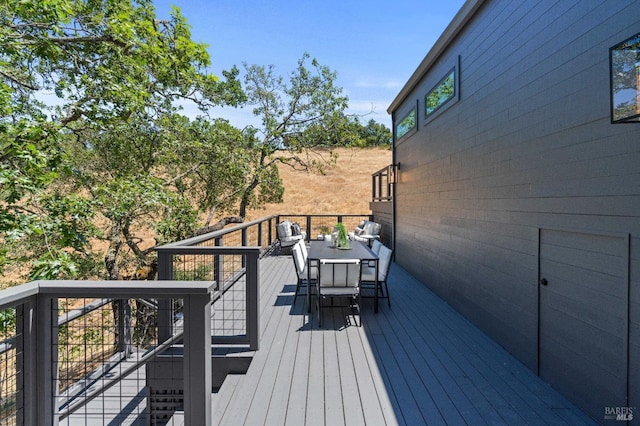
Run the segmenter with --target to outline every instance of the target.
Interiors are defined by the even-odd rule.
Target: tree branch
[[[243,223],[245,218],[238,216],[234,216],[232,217],[227,217],[220,220],[216,224],[198,229],[195,233],[196,236],[202,235],[210,232],[214,232],[223,229],[227,225],[231,223]]]
[[[193,173],[198,170],[201,166],[208,164],[205,162],[200,162],[195,165],[184,172],[165,182],[163,186],[167,187],[173,184],[178,181],[184,177],[189,175]]]
[[[92,44],[93,43],[102,43],[104,42],[116,45],[123,48],[127,48],[127,44],[121,41],[117,40],[112,37],[102,35],[104,36],[76,36],[56,37],[50,36],[45,39],[53,43],[63,45],[67,44],[82,43]]]
[[[0,70],[0,75],[1,75],[7,79],[24,88],[35,91],[40,89],[36,86],[31,85],[26,82],[22,81],[10,74],[4,71]]]
[[[139,248],[137,243],[134,241],[134,237],[130,234],[129,223],[122,227],[122,232],[125,237],[125,241],[127,245],[132,251],[138,259],[144,259],[145,255],[143,251]]]
[[[64,127],[65,126],[71,122],[76,121],[80,119],[82,115],[82,110],[76,106],[75,105],[70,108],[69,112],[65,117],[61,119],[61,123]]]

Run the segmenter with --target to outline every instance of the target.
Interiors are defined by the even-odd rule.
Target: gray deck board
[[[359,392],[358,392],[362,405],[366,424],[374,424],[384,418],[386,424],[395,424],[395,420],[393,400],[386,391],[382,391],[384,388],[384,381],[381,373],[382,371],[380,367],[375,361],[375,355],[373,350],[367,337],[362,335],[359,330],[352,328],[348,328],[347,333],[351,338],[350,342],[354,342],[351,346],[355,374]]]
[[[373,300],[362,300],[362,327],[355,326],[346,307],[323,308],[323,326],[319,328],[315,308],[307,315],[305,297],[300,297],[292,304],[296,278],[290,256],[272,256],[261,261],[261,344],[247,373],[223,384],[213,401],[230,401],[226,410],[215,409],[216,422],[223,424],[312,425],[413,424],[595,424],[591,419],[575,407],[405,271],[394,265],[389,280],[393,307],[381,302],[379,314],[373,314]]]

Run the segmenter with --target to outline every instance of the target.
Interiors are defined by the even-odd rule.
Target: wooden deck
[[[400,267],[393,264],[389,278],[392,306],[381,300],[379,313],[374,315],[372,298],[362,300],[362,327],[356,325],[348,307],[324,308],[322,329],[318,325],[316,307],[308,314],[304,294],[293,304],[296,277],[291,256],[270,256],[260,261],[261,285],[261,349],[255,352],[247,373],[227,376],[218,392],[213,394],[213,416],[215,425],[421,425],[498,425],[597,424],[584,414]],[[90,402],[84,415],[83,410],[61,421],[60,425],[115,424],[146,425],[146,394],[144,388],[144,368],[140,368],[132,379],[107,391],[104,397]],[[168,425],[183,425],[183,414],[177,411]],[[133,387],[125,393],[134,397],[122,398],[122,386]]]
[[[296,277],[290,256],[270,256],[261,261],[261,343],[246,375],[228,375],[219,391],[213,395],[213,412],[216,425],[324,425],[467,424],[471,425],[494,424],[516,425],[569,424],[596,424],[420,283],[396,265],[392,265],[389,282],[393,307],[381,301],[379,314],[373,314],[373,300],[365,299],[362,304],[362,327],[355,326],[347,308],[326,308],[322,329],[317,326],[317,312],[307,313],[305,297],[299,297],[293,305]]]

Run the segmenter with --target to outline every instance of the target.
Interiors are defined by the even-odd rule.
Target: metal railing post
[[[378,195],[376,192],[376,179],[378,175],[377,174],[373,174],[372,177],[372,200],[375,201],[377,200]]]
[[[213,279],[216,283],[217,288],[219,291],[222,281],[224,265],[223,257],[217,254],[213,255],[214,261],[214,268]],[[214,239],[214,247],[223,247],[223,237],[219,237]]]
[[[159,299],[158,304],[157,320],[158,326],[158,341],[161,343],[172,337],[173,333],[173,306],[172,299]],[[173,280],[173,254],[169,252],[158,251],[158,280]]]
[[[211,304],[209,293],[202,295],[187,295],[184,300],[184,318],[185,322],[184,335],[184,402],[185,424],[191,426],[212,424],[212,375],[211,352]]]
[[[132,322],[131,318],[132,312],[131,307],[131,303],[129,299],[124,299],[116,301],[118,313],[117,321],[118,335],[117,350],[124,353],[127,357],[132,351],[131,342],[132,344],[132,327],[131,329]]]
[[[259,253],[249,253],[247,255],[246,278],[247,322],[246,326],[250,349],[255,351],[259,349]]]
[[[58,379],[57,353],[58,337],[58,299],[44,295],[37,295],[36,326],[37,339],[36,344],[37,353],[36,371],[37,415],[36,424],[44,426],[54,426],[58,424],[57,409],[55,402],[55,395],[57,395]]]
[[[241,246],[245,248],[248,244],[248,235],[247,228],[243,228],[241,231]],[[243,256],[241,261],[242,267],[246,267],[246,258]]]
[[[17,390],[22,389],[22,394],[17,396],[17,424],[29,425],[33,424],[37,424],[37,415],[38,411],[37,396],[38,379],[37,378],[37,337],[36,317],[37,313],[36,306],[36,297],[28,299],[26,302],[16,307],[16,350],[17,354],[16,367],[16,371],[20,372],[17,377]]]
[[[394,165],[390,165],[387,171],[387,190],[386,199],[391,201],[392,197],[392,186],[393,188],[392,181],[392,174],[394,173],[393,169]]]

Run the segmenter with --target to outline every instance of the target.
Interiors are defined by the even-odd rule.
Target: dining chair
[[[303,241],[305,240],[299,240],[298,243],[302,252],[304,261],[306,262],[308,257],[308,250],[305,242]]]
[[[380,291],[382,295],[379,297],[388,299],[388,306],[391,306],[387,280],[389,270],[392,262],[391,262],[393,251],[389,248],[381,244],[378,253],[378,289],[375,288],[376,275],[375,272],[375,265],[368,264],[362,266],[361,285],[363,288],[368,287],[368,288],[373,287],[375,291]],[[382,286],[384,283],[384,293],[382,290]]]
[[[361,268],[361,264],[360,259],[320,259],[317,283],[317,307],[319,318],[319,326],[322,326],[322,303],[324,298],[345,297],[351,300],[351,306],[356,308],[360,317],[359,295],[359,291]],[[360,325],[363,320],[360,318]]]
[[[304,241],[300,240],[292,248],[292,255],[297,276],[297,281],[294,301],[294,305],[300,290],[303,285],[308,286],[310,279],[312,283],[317,279],[318,273],[318,268],[314,266],[309,269],[308,267],[306,247]]]
[[[372,243],[371,250],[377,255],[378,255],[381,247],[383,245],[380,240],[374,240]]]

